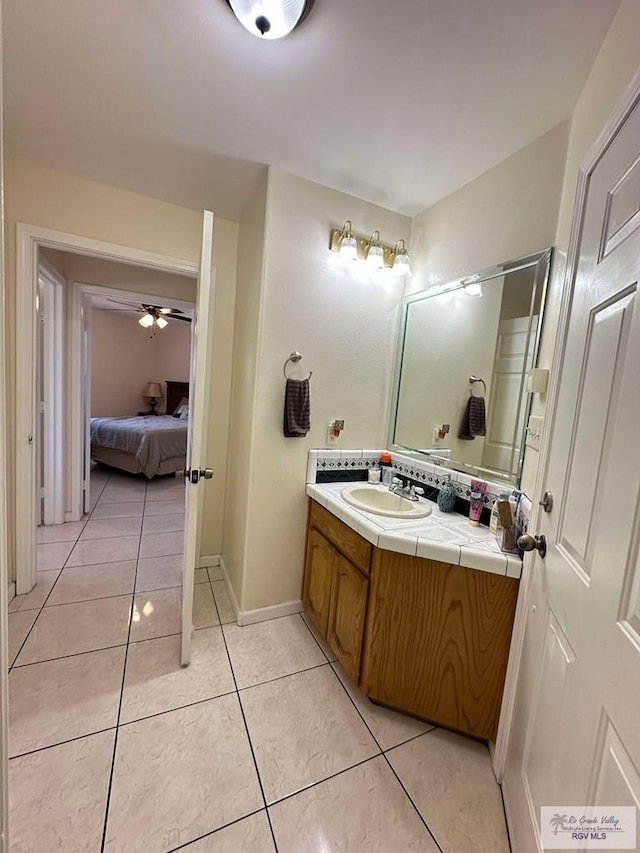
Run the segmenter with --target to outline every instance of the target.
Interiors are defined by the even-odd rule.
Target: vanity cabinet
[[[355,683],[359,682],[360,676],[369,585],[368,577],[372,552],[372,546],[321,506],[312,501],[310,510],[302,601],[321,636],[325,639],[345,670]]]
[[[519,582],[514,578],[375,548],[316,502],[311,500],[302,598],[305,609],[349,676],[373,701],[489,741],[496,737]]]

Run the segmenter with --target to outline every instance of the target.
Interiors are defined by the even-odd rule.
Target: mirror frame
[[[440,285],[405,296],[402,301],[396,351],[391,408],[388,437],[388,446],[391,450],[421,459],[432,460],[432,454],[395,442],[395,434],[398,418],[399,396],[408,323],[408,311],[411,304],[448,292],[463,288],[466,284],[483,282],[528,268],[535,268],[534,285],[531,302],[532,306],[540,292],[540,316],[533,351],[533,367],[537,367],[542,332],[544,324],[544,311],[552,258],[553,247],[495,265]],[[494,481],[513,484],[516,488],[520,487],[525,449],[526,431],[531,410],[533,394],[526,391],[524,373],[519,396],[521,406],[525,394],[528,398],[525,403],[524,433],[522,437],[516,475],[508,474],[499,471],[461,463],[439,461],[434,463],[444,468],[482,477]]]

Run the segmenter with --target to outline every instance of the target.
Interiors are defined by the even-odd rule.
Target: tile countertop
[[[307,484],[305,493],[376,547],[409,555],[427,558],[516,578],[520,577],[523,563],[518,556],[504,554],[500,549],[493,534],[484,526],[475,527],[470,525],[467,517],[456,513],[442,513],[435,502],[427,501],[432,509],[431,515],[422,519],[399,519],[357,510],[341,497],[342,490],[353,483],[340,482],[328,484]],[[378,486],[382,491],[388,487]]]

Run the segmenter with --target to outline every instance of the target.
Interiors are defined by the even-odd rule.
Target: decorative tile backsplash
[[[344,450],[314,449],[309,451],[306,483],[316,483],[318,474],[322,474],[322,481],[338,481],[342,478],[338,475],[343,471],[345,480],[365,479],[366,471],[379,462],[382,449],[348,449]],[[439,490],[449,477],[454,485],[458,496],[461,500],[469,501],[471,492],[471,476],[461,472],[454,471],[414,457],[392,452],[392,464],[399,475],[430,488]],[[519,531],[526,532],[531,509],[531,500],[523,495],[516,518]],[[510,488],[508,485],[484,480],[488,485],[484,501],[488,509],[499,496],[499,493]],[[326,476],[331,472],[331,477]]]

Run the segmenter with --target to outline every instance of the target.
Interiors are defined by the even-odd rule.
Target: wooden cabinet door
[[[309,528],[303,591],[303,604],[323,638],[327,639],[327,633],[334,569],[334,562],[337,556],[335,550],[324,537],[313,528]]]
[[[336,552],[335,559],[333,589],[330,609],[327,641],[345,670],[357,684],[359,680],[361,664],[369,581],[347,560]]]

